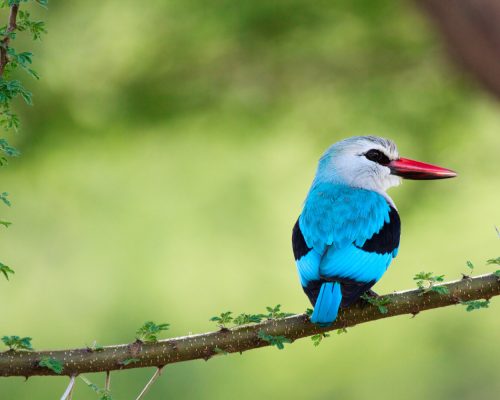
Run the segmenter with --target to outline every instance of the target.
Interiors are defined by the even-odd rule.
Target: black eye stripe
[[[376,149],[372,149],[368,151],[363,155],[369,160],[378,163],[382,165],[386,165],[390,163],[390,159],[381,151]]]

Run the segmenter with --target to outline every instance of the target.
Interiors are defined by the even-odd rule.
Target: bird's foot
[[[366,291],[364,294],[369,297],[376,298],[380,297],[380,295],[379,295],[374,291],[370,289],[371,290]]]

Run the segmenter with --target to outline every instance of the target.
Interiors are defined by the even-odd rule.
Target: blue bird
[[[399,185],[402,178],[424,180],[456,177],[456,173],[444,168],[399,157],[397,147],[391,140],[372,136],[359,136],[343,140],[330,146],[320,159],[315,177],[305,201],[303,209],[293,229],[292,236],[293,251],[301,284],[314,308],[310,321],[325,326],[330,325],[336,318],[340,307],[347,307],[354,302],[380,279],[398,253],[400,237],[400,219],[395,204],[386,192],[389,188]]]

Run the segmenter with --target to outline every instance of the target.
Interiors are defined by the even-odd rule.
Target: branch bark
[[[284,336],[291,341],[331,330],[348,327],[380,319],[406,314],[414,314],[431,309],[453,305],[463,301],[487,299],[500,294],[500,280],[494,273],[480,276],[445,283],[441,285],[448,289],[448,294],[440,294],[432,291],[425,293],[418,289],[400,292],[386,295],[391,301],[386,314],[381,314],[377,307],[364,302],[360,302],[340,311],[338,318],[331,327],[323,328],[309,322],[309,318],[304,314],[281,319],[269,320],[253,325],[247,325],[230,329],[222,329],[218,331],[163,340],[149,344],[138,342],[128,344],[109,346],[99,351],[92,351],[88,349],[76,349],[32,352],[8,351],[0,354],[0,376],[14,376],[57,375],[54,371],[37,365],[43,357],[54,358],[62,363],[64,367],[63,374],[70,376],[85,373],[156,366],[160,368],[168,364],[198,359],[208,359],[222,351],[229,353],[241,352],[270,345],[258,337],[260,331],[273,336]],[[127,360],[136,359],[131,363],[123,363]]]
[[[19,9],[19,4],[13,4],[10,9],[9,20],[8,25],[6,31],[6,35],[0,44],[0,77],[3,75],[5,68],[9,61],[8,54],[8,47],[10,43],[10,34],[16,30],[17,26],[17,16]]]
[[[424,9],[441,33],[453,58],[470,73],[491,93],[500,99],[500,39],[500,2],[496,0],[455,0],[451,1],[433,0],[417,0],[417,4]]]

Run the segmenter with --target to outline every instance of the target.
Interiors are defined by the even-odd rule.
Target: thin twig
[[[75,375],[72,375],[70,379],[70,381],[66,389],[61,398],[61,400],[70,400],[70,397],[73,391],[74,386],[75,382]]]
[[[136,399],[137,400],[141,400],[150,388],[160,376],[164,367],[159,367],[155,372],[155,373],[148,382],[140,393]]]
[[[99,351],[89,351],[85,348],[48,351],[17,352],[7,351],[0,354],[0,376],[18,376],[57,375],[51,369],[38,367],[39,360],[44,357],[50,357],[61,362],[67,375],[136,368],[153,367],[198,359],[208,359],[219,353],[221,348],[228,353],[241,352],[271,345],[268,341],[262,339],[260,333],[272,336],[283,336],[291,341],[313,335],[399,315],[420,313],[427,310],[449,306],[472,300],[487,299],[500,295],[500,279],[494,273],[443,283],[434,287],[445,287],[448,293],[439,293],[432,291],[425,293],[418,289],[389,294],[384,296],[388,300],[387,313],[381,313],[377,306],[359,302],[341,310],[335,323],[328,327],[321,327],[311,323],[306,315],[302,314],[280,319],[266,320],[260,323],[246,325],[205,333],[167,339],[152,343],[137,342],[121,345],[108,346]],[[124,360],[134,359],[134,362],[123,364]]]

